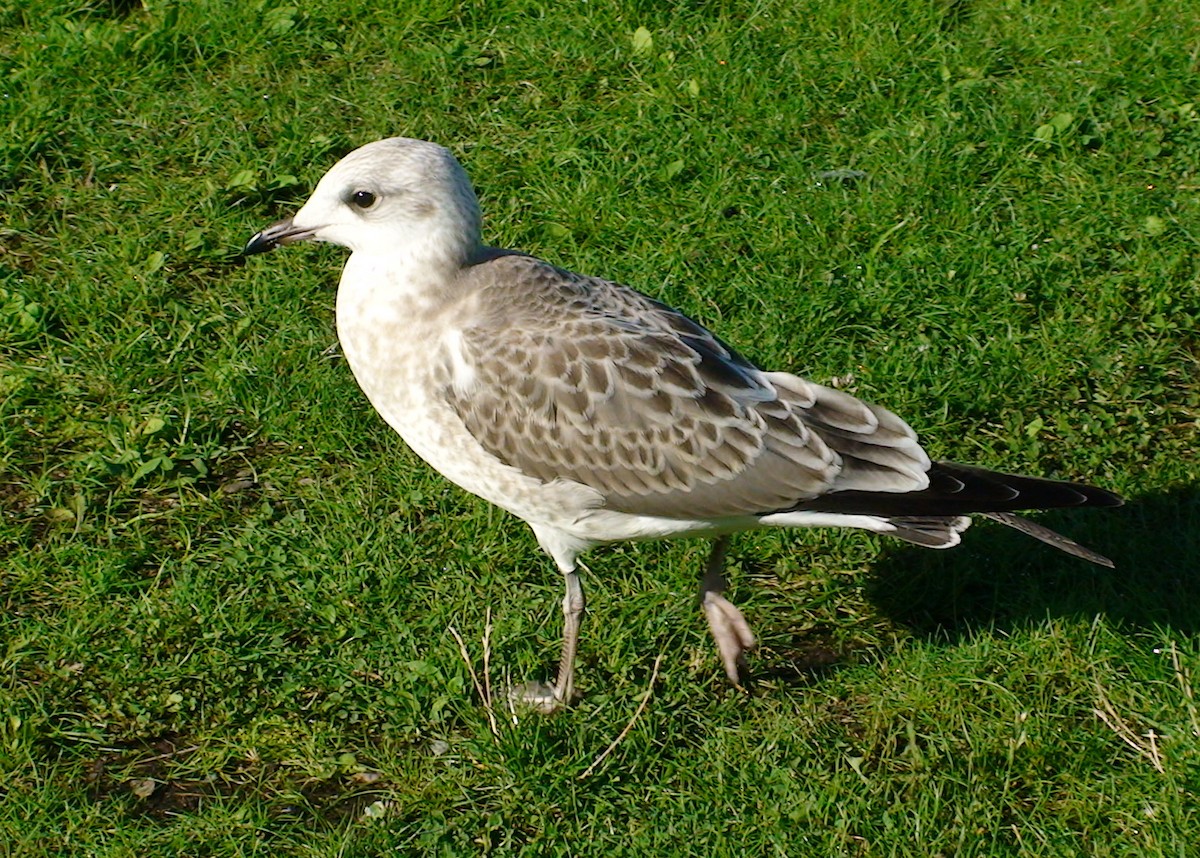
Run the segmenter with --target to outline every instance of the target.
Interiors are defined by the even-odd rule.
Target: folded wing
[[[459,333],[463,357],[471,366],[473,383],[447,391],[455,411],[488,451],[510,465],[542,480],[572,479],[602,492],[607,508],[627,513],[692,519],[762,515],[834,492],[909,492],[926,488],[929,462],[911,429],[891,412],[788,374],[762,372],[688,317],[628,287],[567,272],[530,257],[509,254],[467,270],[482,309]]]

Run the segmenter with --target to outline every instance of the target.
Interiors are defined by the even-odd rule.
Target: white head
[[[446,148],[429,142],[406,138],[389,138],[365,145],[344,157],[321,179],[308,201],[292,218],[270,226],[252,238],[243,251],[247,254],[265,252],[283,244],[310,239],[338,244],[367,255],[404,255],[424,261],[463,265],[480,248],[480,214],[478,202],[464,169]]]

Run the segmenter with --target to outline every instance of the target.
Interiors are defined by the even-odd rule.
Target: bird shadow
[[[1200,631],[1200,487],[1186,486],[1127,500],[1125,507],[1108,510],[1060,511],[1037,516],[1038,521],[1108,555],[1116,565],[1111,569],[1076,560],[1009,529],[978,521],[957,548],[949,551],[918,551],[903,545],[885,547],[866,584],[868,599],[890,620],[920,636],[951,642],[983,629],[1009,631],[1051,617],[1093,618],[1101,614],[1118,626],[1132,630],[1168,627],[1179,635],[1193,635]]]
[[[1188,486],[1130,499],[1118,509],[1061,511],[1035,516],[1041,523],[1109,556],[1116,566],[1110,569],[1073,558],[1001,525],[979,520],[956,549],[938,552],[888,540],[864,582],[866,599],[895,627],[939,644],[952,644],[981,632],[1012,632],[1052,617],[1075,617],[1090,621],[1098,615],[1130,633],[1144,628],[1186,637],[1200,634],[1200,487]],[[773,685],[807,686],[857,662],[855,647],[839,643],[834,636],[809,631],[775,643],[751,673],[746,688],[753,694]]]

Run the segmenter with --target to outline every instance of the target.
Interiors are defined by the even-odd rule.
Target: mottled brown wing
[[[542,480],[570,479],[602,492],[607,508],[629,513],[684,518],[705,518],[760,514],[789,508],[798,501],[840,488],[919,489],[927,461],[903,421],[851,397],[788,375],[761,372],[689,318],[627,287],[563,271],[531,257],[511,254],[476,266],[465,273],[482,311],[461,330],[462,359],[470,366],[473,384],[449,388],[446,395],[469,430],[488,451],[506,463]]]

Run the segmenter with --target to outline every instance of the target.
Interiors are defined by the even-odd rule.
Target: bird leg
[[[585,599],[578,571],[565,572],[566,592],[562,604],[564,619],[563,642],[556,682],[551,686],[538,682],[529,682],[512,689],[509,696],[512,702],[527,705],[545,714],[552,714],[572,702],[574,694],[574,662],[585,604]]]
[[[701,586],[701,602],[713,637],[717,645],[726,674],[735,687],[741,688],[740,670],[745,668],[744,654],[755,646],[755,639],[742,613],[722,595],[728,585],[722,570],[729,543],[729,536],[725,535],[714,541]]]
[[[574,693],[573,675],[574,671],[574,662],[585,604],[585,599],[578,571],[572,571],[565,574],[566,590],[563,602],[564,625],[562,650],[557,678],[553,691],[555,699],[563,706],[570,703]]]

